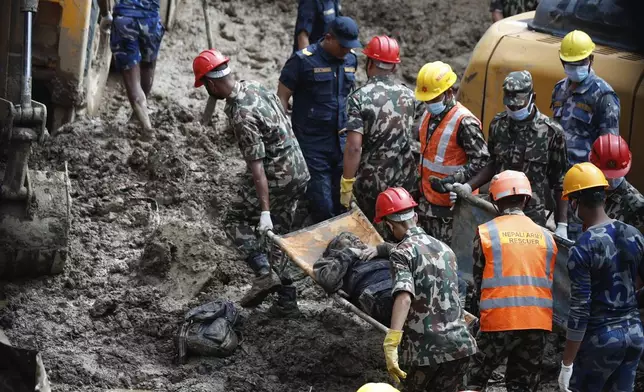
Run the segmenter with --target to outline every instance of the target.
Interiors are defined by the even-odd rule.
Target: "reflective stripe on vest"
[[[448,112],[428,140],[427,135],[431,116],[428,112],[424,113],[421,123],[420,131],[421,151],[422,156],[419,169],[421,176],[423,194],[430,203],[442,206],[450,206],[449,194],[440,194],[432,189],[429,180],[430,176],[444,178],[457,172],[467,163],[467,156],[464,150],[458,144],[457,135],[462,119],[467,116],[477,118],[466,108],[457,102]]]
[[[486,261],[481,288],[481,299],[480,306],[482,331],[499,331],[533,329],[552,330],[552,281],[557,250],[553,237],[547,230],[537,225],[528,217],[520,215],[508,215],[497,218],[479,227],[481,242]]]

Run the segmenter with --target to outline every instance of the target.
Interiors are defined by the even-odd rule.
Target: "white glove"
[[[562,363],[560,373],[558,378],[558,382],[560,391],[565,392],[570,392],[569,387],[570,380],[573,372],[573,364],[567,366]]]
[[[260,219],[258,229],[261,233],[265,233],[266,231],[271,230],[273,229],[273,225],[270,214],[270,211],[262,211],[260,217]]]
[[[361,256],[361,260],[366,261],[370,260],[376,257],[378,253],[377,254],[377,249],[376,247],[368,246],[366,249],[362,250]]]
[[[452,186],[455,188],[459,188],[466,192],[466,193],[470,194],[472,193],[472,189],[470,185],[466,183],[467,184],[454,183]],[[456,193],[452,191],[451,193],[450,191],[450,199],[451,205],[455,203],[458,197]]]
[[[556,227],[555,234],[560,237],[568,240],[567,233],[568,224],[564,222],[559,222]]]

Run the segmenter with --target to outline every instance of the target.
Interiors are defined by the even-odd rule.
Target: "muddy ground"
[[[151,141],[133,125],[127,123],[131,110],[116,74],[110,78],[100,118],[82,118],[58,131],[44,146],[37,148],[31,165],[38,169],[60,169],[68,161],[73,190],[71,256],[62,275],[5,285],[8,307],[0,313],[0,324],[15,345],[40,349],[55,391],[98,391],[133,388],[160,391],[354,391],[365,382],[387,380],[381,345],[383,336],[363,322],[333,306],[322,291],[306,279],[297,283],[303,318],[291,320],[271,318],[267,312],[270,300],[256,310],[243,311],[242,344],[232,357],[221,359],[192,358],[186,365],[175,365],[172,337],[188,308],[220,297],[238,301],[251,282],[251,274],[224,234],[220,223],[245,169],[219,103],[213,127],[201,127],[196,121],[206,103],[206,91],[192,88],[191,60],[207,44],[199,2],[191,0],[180,7],[174,27],[164,38],[155,84],[149,104],[157,136]],[[404,55],[401,76],[413,85],[416,71],[426,62],[440,59],[452,63],[459,74],[464,70],[470,52],[488,25],[487,2],[476,0],[440,1],[436,0],[344,1],[344,14],[358,18],[364,43],[372,34],[385,33],[399,37]],[[280,69],[290,53],[297,1],[210,1],[216,47],[231,57],[235,77],[259,80],[276,89]]]

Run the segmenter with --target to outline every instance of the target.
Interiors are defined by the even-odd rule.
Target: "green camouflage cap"
[[[533,83],[531,73],[525,70],[524,70],[522,71],[515,71],[508,74],[503,83],[504,97],[503,101],[506,106],[527,106],[531,93],[533,90]]]

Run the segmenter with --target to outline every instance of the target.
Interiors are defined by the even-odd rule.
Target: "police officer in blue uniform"
[[[311,177],[307,192],[310,212],[314,221],[319,222],[341,213],[340,194],[340,180],[343,168],[343,152],[346,135],[340,135],[339,131],[344,128],[347,120],[346,105],[348,96],[354,87],[357,58],[351,49],[361,47],[358,37],[358,27],[355,21],[348,17],[337,17],[329,26],[329,30],[321,40],[293,54],[282,69],[277,93],[286,111],[291,95],[293,99],[292,125],[308,166]]]
[[[294,43],[293,52],[301,50],[309,46],[312,41],[314,43],[321,39],[328,30],[329,25],[336,17],[340,16],[341,7],[340,0],[299,0],[298,12],[294,35]]]
[[[593,53],[595,46],[590,36],[582,31],[576,30],[569,33],[563,38],[560,49],[560,56],[566,77],[557,83],[554,88],[551,105],[553,112],[553,117],[562,127],[565,133],[568,156],[570,165],[586,162],[593,144],[598,137],[605,134],[619,134],[620,100],[610,85],[594,72],[592,66],[594,58]],[[568,239],[575,241],[581,233],[582,229],[581,221],[573,216],[573,209],[569,207],[568,234]]]

